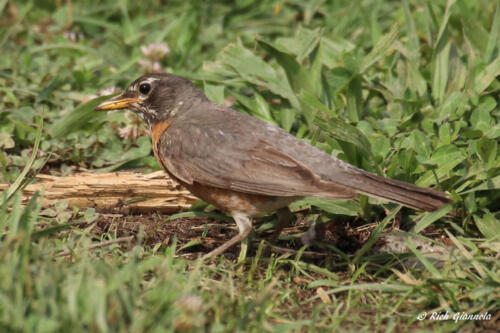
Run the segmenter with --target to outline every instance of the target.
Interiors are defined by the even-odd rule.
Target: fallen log
[[[70,207],[77,206],[82,209],[92,207],[99,211],[118,213],[137,213],[158,212],[171,214],[190,207],[197,199],[162,171],[149,174],[143,174],[136,172],[90,173],[83,173],[62,177],[40,174],[36,176],[41,182],[27,185],[23,191],[23,204],[27,202],[36,191],[43,193],[43,207],[49,207],[60,201],[67,201]],[[0,191],[7,189],[10,184],[0,184]]]

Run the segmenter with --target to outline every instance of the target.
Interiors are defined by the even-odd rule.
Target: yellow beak
[[[123,109],[127,108],[131,106],[131,104],[140,102],[140,98],[128,98],[124,97],[121,95],[114,97],[104,101],[98,105],[95,109],[97,111],[103,111],[112,110]]]

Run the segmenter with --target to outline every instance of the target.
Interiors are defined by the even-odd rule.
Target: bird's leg
[[[275,230],[271,236],[269,241],[273,244],[277,242],[282,231],[282,230],[290,224],[294,217],[288,207],[284,207],[277,210],[278,225],[277,225]]]
[[[249,235],[242,240],[240,244],[240,251],[237,262],[239,263],[243,262],[246,258],[247,253],[249,245],[250,244],[252,239],[251,231],[250,229]]]
[[[315,221],[301,237],[301,241],[303,245],[309,245],[316,239],[317,235],[317,226]]]
[[[234,213],[233,217],[237,225],[239,230],[239,234],[235,236],[231,239],[217,248],[213,250],[207,254],[203,256],[203,260],[220,255],[228,249],[240,242],[241,242],[247,238],[252,228],[251,219],[247,216],[242,214]],[[246,256],[246,247],[244,250],[244,245],[242,242],[242,247],[239,258],[239,262],[241,259],[241,255]],[[248,246],[248,244],[245,245]]]

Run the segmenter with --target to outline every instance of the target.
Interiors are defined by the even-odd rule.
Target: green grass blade
[[[372,232],[370,236],[361,249],[358,250],[352,262],[354,264],[358,263],[363,255],[369,251],[375,243],[380,237],[381,232],[394,218],[401,208],[401,206],[398,206],[390,211],[388,215],[377,226]]]
[[[473,215],[473,219],[476,225],[482,234],[488,239],[495,239],[500,240],[500,221],[492,214],[486,210],[484,214],[481,217],[477,215]]]
[[[43,122],[44,124],[43,117],[44,113],[42,108],[42,113],[40,116],[37,124],[38,128],[33,148],[32,153],[28,162],[21,173],[16,179],[12,185],[7,189],[7,195],[6,200],[8,201],[12,196],[15,193],[19,190],[28,173],[31,169],[36,158],[41,140],[43,131]]]
[[[94,99],[84,104],[80,105],[68,113],[60,119],[53,124],[50,128],[50,133],[53,138],[59,138],[64,136],[76,130],[82,129],[93,121],[94,121],[105,116],[105,112],[101,111],[95,111],[94,108],[103,101],[107,99],[112,96],[103,96]]]
[[[495,12],[488,40],[488,42],[485,53],[483,58],[487,64],[489,63],[496,49],[497,54],[499,51],[500,21],[500,3],[497,3]]]
[[[418,251],[413,243],[409,237],[407,240],[408,249],[409,248],[424,266],[432,275],[433,277],[438,278],[442,278],[442,275],[440,271],[436,268],[432,264],[420,251]]]
[[[442,103],[448,82],[449,70],[449,61],[451,45],[449,38],[448,28],[448,24],[451,13],[451,8],[456,0],[448,0],[444,16],[441,23],[433,55],[433,64],[432,95],[439,103]]]
[[[475,78],[475,93],[479,94],[483,93],[490,85],[500,74],[500,54],[496,59],[482,70]]]
[[[420,232],[433,223],[443,217],[447,215],[453,208],[453,206],[449,205],[448,205],[437,211],[423,214],[423,217],[418,221],[413,230],[416,234]]]
[[[403,8],[404,13],[405,17],[406,28],[408,36],[408,49],[410,50],[411,54],[410,60],[418,63],[420,59],[420,44],[419,39],[413,18],[408,4],[408,0],[402,0]]]
[[[376,166],[375,160],[371,149],[371,145],[369,141],[363,133],[355,127],[344,121],[317,99],[313,94],[304,91],[299,95],[299,99],[303,108],[306,108],[317,114],[314,120],[314,124],[318,126],[323,132],[325,134],[336,140],[338,140],[353,144],[372,165]],[[328,115],[328,120],[323,119],[325,115]],[[318,110],[322,113],[317,113]]]
[[[292,106],[298,109],[299,105],[298,100],[294,93],[283,68],[274,68],[269,64],[265,62],[240,43],[237,43],[228,45],[220,56],[220,61],[224,64],[231,67],[234,71],[238,73],[241,78],[257,86],[264,86],[274,93],[289,100]]]
[[[486,278],[487,277],[487,273],[479,263],[475,260],[474,259],[473,255],[467,250],[463,243],[447,230],[445,228],[445,231],[448,236],[458,249],[459,249],[460,253],[465,259],[470,260],[471,263],[482,278]]]
[[[374,64],[383,57],[385,53],[389,51],[392,47],[398,36],[399,32],[397,25],[394,25],[388,34],[384,35],[374,47],[370,53],[364,57],[361,64],[360,73],[363,73]]]
[[[471,189],[467,190],[461,193],[463,194],[480,191],[489,190],[499,190],[500,188],[500,175],[497,176],[492,178],[485,181],[479,185]]]

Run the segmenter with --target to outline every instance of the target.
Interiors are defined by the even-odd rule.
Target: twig
[[[286,254],[290,254],[294,255],[299,253],[301,251],[299,251],[292,249],[284,248],[276,246],[266,242],[266,245],[269,246],[272,251],[277,253]],[[315,259],[320,258],[324,258],[328,256],[328,254],[326,253],[322,253],[310,251],[303,251],[301,256],[305,258]]]
[[[128,237],[123,237],[112,240],[105,241],[89,246],[88,250],[94,249],[97,248],[105,247],[113,244],[127,242],[133,240],[134,236],[126,236]],[[69,250],[64,250],[55,255],[57,256],[55,257],[67,256],[71,256],[72,252]]]

